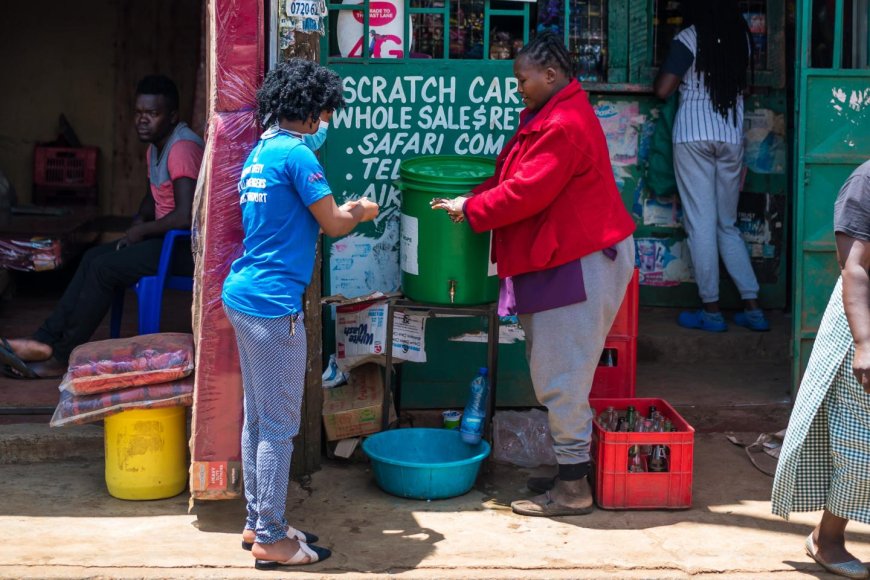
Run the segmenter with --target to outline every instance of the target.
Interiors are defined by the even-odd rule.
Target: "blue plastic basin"
[[[362,448],[370,458],[376,481],[383,490],[399,497],[430,500],[454,497],[467,493],[474,485],[481,463],[490,454],[490,445],[484,440],[475,445],[468,445],[462,441],[458,430],[419,428],[408,428],[385,431],[369,436],[363,443]]]

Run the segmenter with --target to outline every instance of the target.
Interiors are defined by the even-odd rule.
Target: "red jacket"
[[[573,81],[559,92],[526,124],[522,125],[529,113],[525,110],[521,115],[521,128],[507,144],[498,158],[494,177],[474,189],[464,208],[467,221],[475,232],[493,231],[492,260],[498,264],[498,274],[502,278],[556,267],[609,247],[623,240],[635,230],[635,223],[625,208],[615,183],[605,136],[585,92],[578,81]]]

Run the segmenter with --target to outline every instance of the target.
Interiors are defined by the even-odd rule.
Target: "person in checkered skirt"
[[[841,273],[825,311],[799,391],[781,452],[772,493],[772,513],[787,519],[792,511],[824,511],[820,522],[805,540],[807,554],[830,572],[850,578],[869,578],[870,571],[845,548],[845,529],[850,519],[870,524],[870,273],[870,160],[853,172],[840,191],[835,205],[834,220],[837,254]]]
[[[315,545],[316,535],[294,529],[284,517],[293,441],[299,430],[306,368],[307,349],[302,300],[313,273],[319,231],[336,238],[347,234],[360,222],[373,220],[378,214],[378,205],[366,198],[337,206],[322,167],[307,140],[319,130],[322,118],[343,105],[341,78],[332,71],[308,61],[293,58],[269,72],[257,94],[260,121],[267,127],[243,167],[239,186],[244,252],[232,265],[223,287],[222,299],[227,316],[234,328],[239,351],[244,393],[244,420],[241,446],[247,517],[242,536],[242,547],[252,552],[257,570],[316,563],[330,556],[330,550]]]

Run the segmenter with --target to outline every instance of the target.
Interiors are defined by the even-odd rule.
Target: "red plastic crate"
[[[678,432],[660,433],[612,432],[602,430],[596,422],[593,427],[592,447],[593,475],[593,486],[596,502],[602,509],[685,509],[691,507],[692,493],[694,430],[665,400],[652,398],[625,398],[621,399],[589,399],[596,416],[610,405],[622,412],[631,404],[646,416],[649,405],[653,405],[677,428]],[[628,472],[629,448],[638,445],[668,445],[670,453],[669,471],[661,473],[632,473]]]
[[[609,336],[619,336],[638,337],[639,288],[639,270],[635,268],[630,282],[627,288],[625,296],[615,319],[609,332]]]
[[[607,339],[594,376],[590,397],[595,398],[630,398],[635,396],[637,365],[637,337],[612,336]],[[607,362],[613,365],[607,367]]]
[[[97,184],[97,162],[99,149],[95,147],[64,148],[60,147],[36,146],[34,156],[34,185],[41,188],[95,188]]]

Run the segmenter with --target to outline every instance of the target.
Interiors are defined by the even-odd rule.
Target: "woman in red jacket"
[[[454,221],[466,221],[475,232],[493,231],[493,255],[501,280],[500,315],[517,314],[526,334],[527,351],[536,397],[549,409],[549,421],[559,466],[556,478],[530,478],[528,487],[543,494],[511,504],[516,513],[537,516],[576,515],[591,512],[592,498],[587,478],[593,414],[588,402],[593,377],[607,335],[621,303],[634,268],[634,223],[623,205],[614,178],[605,137],[584,90],[574,76],[574,67],[560,37],[544,33],[523,48],[513,64],[525,110],[520,117],[520,128],[498,157],[495,176],[464,197],[433,200],[433,209],[445,209]]]

